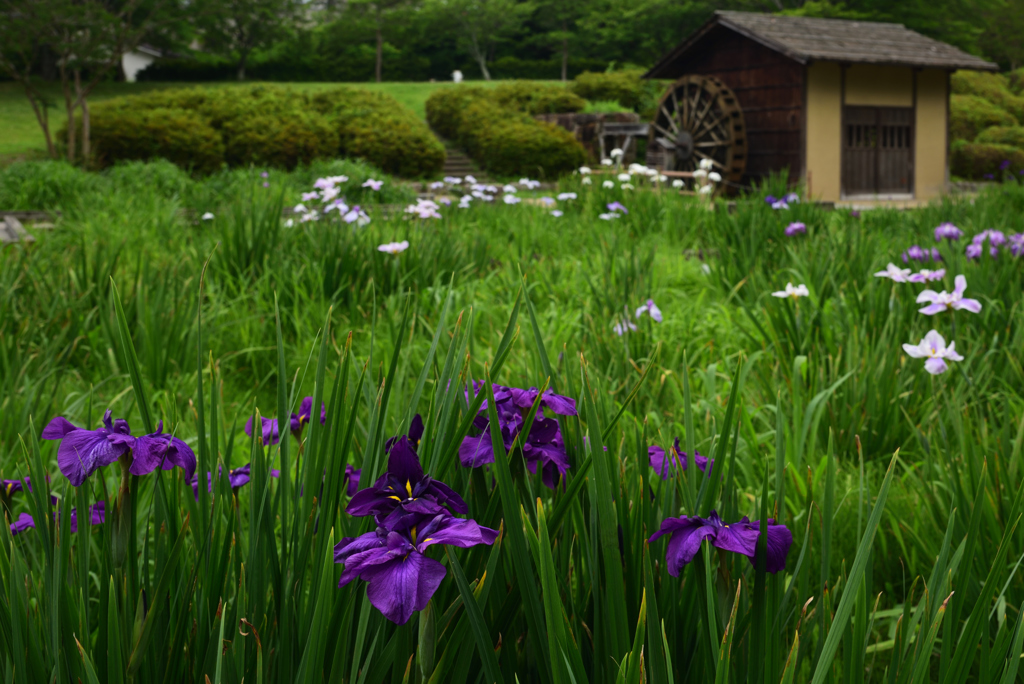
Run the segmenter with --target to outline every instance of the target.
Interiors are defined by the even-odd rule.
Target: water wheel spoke
[[[680,130],[671,112],[666,109],[664,105],[660,106],[661,111],[668,123],[672,128],[674,133],[678,135],[679,129]],[[661,130],[670,137],[674,137],[674,135],[670,134],[662,128]]]
[[[725,165],[720,162],[713,157],[705,154],[702,152],[695,150],[694,152],[694,156],[698,156],[704,159],[709,159],[713,165],[725,170]]]
[[[716,77],[692,74],[681,77],[662,96],[650,130],[651,149],[659,156],[658,162],[668,169],[695,170],[703,159],[709,159],[713,169],[735,182],[743,175],[745,164],[742,142],[745,137],[744,119],[737,98],[725,84]]]

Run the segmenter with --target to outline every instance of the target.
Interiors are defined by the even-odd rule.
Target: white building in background
[[[138,73],[153,63],[155,59],[163,55],[162,50],[145,45],[139,45],[133,50],[126,52],[122,55],[122,66],[125,76],[126,82],[136,82]]]

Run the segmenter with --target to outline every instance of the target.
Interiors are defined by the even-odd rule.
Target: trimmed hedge
[[[445,157],[443,146],[413,111],[386,94],[341,88],[312,95],[280,86],[257,85],[244,87],[169,89],[97,103],[91,110],[92,139],[97,166],[106,167],[120,160],[164,157],[178,165],[204,174],[223,166],[265,165],[290,169],[318,158],[356,156],[392,174],[409,177],[429,176],[441,171]]]
[[[551,85],[544,85],[529,81],[512,81],[498,86],[493,92],[493,97],[499,105],[529,114],[568,113],[582,111],[587,104],[585,100],[563,86]]]
[[[333,121],[339,136],[341,155],[364,159],[389,172],[402,177],[421,177],[437,174],[443,167],[446,155],[443,146],[419,117],[408,108],[400,105],[388,94],[348,89],[321,92],[311,98],[310,106]]]
[[[431,94],[426,103],[427,120],[438,133],[454,141],[485,169],[501,176],[529,175],[549,178],[572,171],[584,163],[586,156],[584,149],[571,133],[555,125],[533,119],[528,113],[530,109],[549,105],[553,102],[574,103],[571,99],[542,93],[537,99],[522,95],[522,84],[510,84],[511,88],[499,94],[500,87],[493,90],[463,86],[441,89]]]
[[[953,140],[960,140],[973,141],[982,130],[992,126],[1012,126],[1018,123],[1012,115],[991,102],[976,95],[955,94],[950,97],[950,133]]]
[[[206,174],[215,171],[223,164],[225,149],[222,136],[196,111],[178,108],[135,109],[127,107],[108,106],[104,103],[91,108],[90,140],[95,153],[94,162],[103,169],[119,161],[144,161],[161,156],[180,167]],[[66,141],[66,129],[61,131],[61,138]]]
[[[1024,151],[1012,146],[1000,144],[972,143],[957,140],[951,147],[952,156],[951,171],[953,175],[971,179],[979,179],[988,175],[995,178],[999,178],[1007,171],[1011,173],[1018,173],[1024,169]],[[1007,160],[1011,163],[1006,171],[1000,168]]]
[[[584,72],[576,77],[571,87],[576,94],[589,101],[615,101],[624,107],[641,114],[642,118],[648,119],[652,118],[659,98],[664,90],[664,82],[643,79],[644,70],[638,69],[626,69],[626,70],[607,72]]]
[[[968,95],[976,95],[994,104],[1013,115],[1018,122],[1024,122],[1024,98],[1014,93],[1010,88],[1010,79],[1005,75],[996,73],[969,71],[957,71],[952,74],[950,83],[953,94]]]
[[[982,131],[976,138],[976,142],[981,143],[1009,145],[1020,149],[1024,149],[1024,127],[1020,126],[993,126]]]

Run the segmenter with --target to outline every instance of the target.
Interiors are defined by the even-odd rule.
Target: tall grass
[[[0,273],[0,470],[5,478],[31,476],[34,490],[1,497],[8,518],[29,511],[39,526],[0,543],[0,670],[5,681],[123,681],[572,682],[1020,682],[1024,581],[1020,576],[1024,391],[1020,261],[1007,254],[967,264],[961,243],[941,244],[951,290],[953,274],[964,273],[982,312],[926,319],[912,300],[922,286],[894,284],[871,276],[947,219],[967,230],[1023,231],[1024,188],[1008,184],[969,202],[952,199],[917,212],[829,212],[807,203],[776,212],[755,196],[714,212],[673,194],[572,187],[580,196],[559,219],[528,204],[445,209],[443,220],[425,224],[371,209],[372,223],[364,229],[323,222],[284,227],[277,219],[317,173],[272,174],[270,189],[251,171],[196,182],[158,163],[91,176],[54,163],[12,166],[0,180],[2,208],[61,208],[57,229],[30,248],[7,248]],[[363,488],[385,470],[384,441],[406,430],[415,412],[425,419],[420,456],[427,471],[462,494],[475,521],[503,532],[493,546],[434,553],[448,573],[426,610],[396,627],[370,605],[360,580],[340,589],[331,546],[370,527],[345,513],[345,465],[363,468]],[[577,400],[578,416],[561,419],[571,469],[563,488],[552,491],[500,447],[489,471],[462,469],[455,455],[475,413],[463,390],[471,380],[554,389]],[[252,482],[234,493],[223,476],[196,497],[177,469],[134,478],[109,465],[75,490],[57,470],[55,448],[38,435],[53,414],[93,428],[107,406],[143,435],[159,421],[193,447],[202,473],[252,464]],[[774,575],[706,544],[677,580],[667,573],[665,540],[645,542],[668,516],[708,514],[713,508],[729,521],[773,518],[794,532],[786,569]],[[306,394],[326,404],[327,422],[267,448],[240,429],[252,412],[285,417]],[[899,348],[934,327],[955,340],[966,360],[934,378]],[[692,468],[663,482],[648,465],[647,445],[669,446],[674,439],[716,460],[710,477]],[[650,296],[666,315],[620,337],[611,326]],[[70,533],[67,510],[106,501],[107,522]],[[794,303],[769,296],[788,281],[807,284],[812,296]],[[626,203],[631,213],[610,223],[595,216],[612,199]],[[401,256],[376,252],[376,244],[404,238],[412,244]],[[786,239],[781,231],[791,219],[807,222],[808,235]],[[59,519],[50,516],[50,492],[58,496]]]

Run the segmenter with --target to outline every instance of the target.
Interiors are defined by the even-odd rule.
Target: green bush
[[[1024,127],[1020,126],[993,126],[982,131],[976,138],[976,142],[982,143],[1008,145],[1020,149],[1024,150]]]
[[[445,157],[444,148],[427,126],[414,112],[386,94],[350,89],[339,89],[316,94],[311,99],[310,105],[330,119],[338,132],[341,155],[361,158],[390,173],[405,177],[421,177],[435,175],[443,168]]]
[[[227,162],[228,166],[265,165],[290,169],[315,159],[349,155],[362,159],[390,173],[411,177],[433,175],[443,167],[444,148],[415,113],[386,94],[341,88],[312,95],[283,86],[262,85],[169,89],[115,99],[95,105],[92,111],[92,137],[96,165],[106,168],[118,161],[163,157],[184,168],[207,174]]]
[[[1018,123],[1012,115],[991,102],[976,95],[953,94],[950,99],[950,134],[952,139],[959,139],[973,141],[982,130],[992,126],[1012,126]]]
[[[538,121],[527,115],[502,107],[494,102],[482,99],[472,103],[464,112],[458,141],[464,150],[487,170],[501,176],[527,175],[545,177],[552,177],[577,169],[585,160],[585,151],[571,133],[553,124]]]
[[[502,176],[527,175],[552,177],[574,170],[585,161],[585,151],[572,134],[556,125],[534,120],[527,111],[539,102],[545,102],[546,94],[533,100],[522,94],[527,84],[521,82],[513,84],[498,96],[503,85],[493,91],[481,88],[455,87],[434,91],[426,102],[427,120],[436,131],[454,141],[485,169]]]
[[[1019,123],[1024,121],[1024,98],[1016,94],[1010,89],[1008,77],[1002,74],[985,72],[969,71],[956,71],[951,77],[951,87],[952,93],[962,95],[974,95],[982,98],[994,104],[1013,115]]]
[[[653,118],[657,103],[664,89],[664,82],[642,78],[644,71],[640,69],[626,69],[621,71],[603,72],[585,72],[577,76],[572,85],[572,90],[578,95],[590,101],[615,101],[627,109],[637,112],[645,119]]]
[[[586,105],[586,101],[565,87],[556,85],[544,85],[529,81],[512,81],[498,86],[493,92],[494,99],[501,106],[530,114],[565,113],[582,111]]]
[[[291,169],[300,164],[306,164],[315,159],[337,155],[339,148],[339,134],[333,125],[324,116],[302,112],[295,112],[286,117],[267,115],[233,118],[226,121],[221,130],[225,143],[225,159],[229,166],[263,165],[281,168]]]
[[[1014,94],[1018,96],[1024,96],[1024,67],[1018,67],[1018,68],[1010,72],[1006,75],[1009,90]]]
[[[210,173],[223,165],[225,149],[222,137],[198,112],[175,108],[138,109],[112,104],[100,103],[91,110],[91,144],[94,155],[94,163],[102,169],[120,161],[164,158],[181,167],[200,173]],[[62,131],[62,138],[66,140],[66,131]]]
[[[956,141],[951,146],[952,156],[951,171],[954,176],[969,179],[981,179],[988,175],[999,179],[1004,172],[1017,173],[1024,169],[1024,150],[1004,144],[973,143],[964,141]],[[1001,167],[1006,161],[1010,162],[1009,168],[1004,171]]]
[[[433,91],[428,98],[425,104],[427,122],[438,134],[450,140],[454,140],[458,138],[461,125],[463,112],[474,100],[486,98],[487,94],[483,87],[453,86]]]

